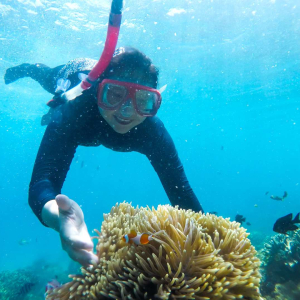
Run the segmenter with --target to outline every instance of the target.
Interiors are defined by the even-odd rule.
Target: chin
[[[112,129],[118,133],[123,134],[124,134],[131,130],[134,126],[125,126],[115,125],[110,127],[114,128]]]

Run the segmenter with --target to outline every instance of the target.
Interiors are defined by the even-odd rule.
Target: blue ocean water
[[[251,1],[239,0],[140,1],[126,0],[122,25],[118,46],[130,45],[138,48],[147,54],[160,69],[160,86],[167,84],[167,89],[164,93],[162,106],[158,113],[173,138],[189,180],[205,211],[217,211],[219,215],[233,219],[237,213],[244,215],[251,225],[247,227],[249,232],[258,232],[264,235],[271,235],[273,225],[276,219],[289,213],[299,213],[300,187],[299,139],[300,133],[299,69],[300,45],[300,6],[296,0],[263,0]],[[47,112],[46,102],[52,97],[33,80],[25,78],[7,86],[0,80],[1,99],[0,104],[0,175],[0,199],[1,207],[0,230],[1,241],[0,254],[0,271],[26,267],[39,258],[49,261],[68,262],[67,255],[62,251],[57,234],[41,225],[31,211],[27,203],[28,187],[35,158],[45,128],[40,126],[41,116]],[[0,4],[0,77],[2,78],[7,68],[24,62],[33,63],[39,62],[54,67],[77,57],[99,58],[105,40],[110,1],[86,1],[2,0]],[[103,214],[109,212],[112,206],[125,200],[136,205],[155,206],[169,202],[156,174],[145,157],[136,153],[116,153],[102,147],[92,148],[79,147],[62,191],[82,205],[89,230],[100,228]],[[270,195],[282,195],[285,190],[289,196],[282,202],[271,200]],[[27,240],[29,244],[19,245],[21,239]]]

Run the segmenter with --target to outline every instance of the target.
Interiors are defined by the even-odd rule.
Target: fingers
[[[59,208],[60,209],[64,211],[68,211],[71,207],[71,200],[65,195],[60,194],[58,195],[57,195],[55,199]]]

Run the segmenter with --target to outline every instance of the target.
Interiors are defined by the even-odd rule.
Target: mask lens
[[[158,101],[158,97],[157,94],[149,91],[143,90],[137,90],[136,93],[135,98],[136,96],[136,104],[139,111],[144,114],[150,115],[154,115],[156,112],[156,105]]]
[[[118,106],[124,99],[126,97],[127,91],[126,87],[114,84],[105,84],[102,95],[102,103],[106,106],[110,108],[112,108]]]

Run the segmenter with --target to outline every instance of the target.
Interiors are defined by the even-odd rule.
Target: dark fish
[[[299,216],[299,212],[294,219],[293,221],[292,217],[292,213],[291,213],[287,215],[276,220],[276,221],[273,227],[273,231],[277,232],[278,233],[286,234],[289,231],[294,231],[298,229],[298,227],[294,224],[298,223],[298,224],[300,223]]]
[[[18,296],[21,297],[22,297],[22,300],[25,296],[25,295],[29,293],[32,288],[35,284],[36,283],[27,282],[29,283],[25,283],[20,289],[18,293]]]
[[[285,191],[284,190],[284,194],[282,198],[282,199],[286,198],[288,195],[289,194]]]
[[[99,171],[100,167],[101,166],[97,166],[97,171]]]
[[[224,150],[224,146],[221,146],[221,150]]]
[[[215,211],[211,211],[213,212],[209,212],[207,213],[217,215],[219,214]]]
[[[268,195],[269,191],[268,191],[264,194],[267,195]]]
[[[271,195],[270,198],[274,200],[281,201],[283,200],[283,198],[278,196]]]
[[[241,223],[242,226],[242,223],[246,221],[246,218],[242,215],[237,214],[235,218],[235,221]]]
[[[81,166],[82,169],[84,166],[84,161],[82,161]]]
[[[252,224],[249,222],[247,222],[246,225],[250,226]]]

